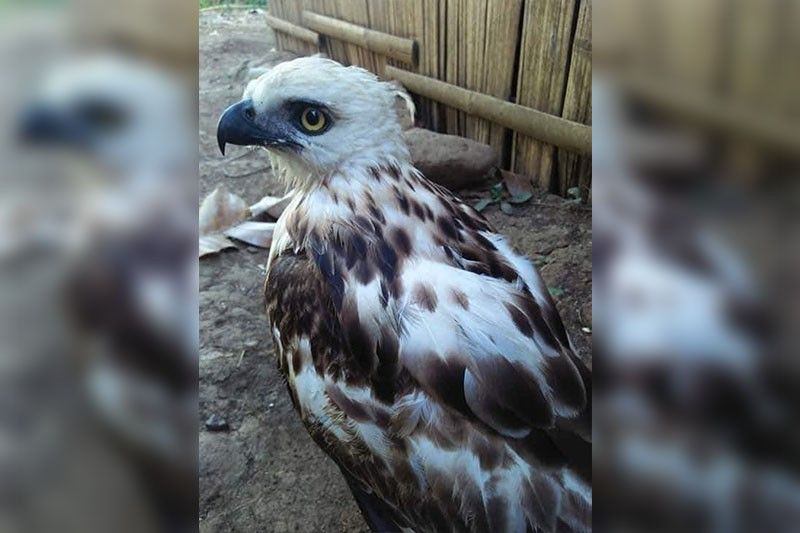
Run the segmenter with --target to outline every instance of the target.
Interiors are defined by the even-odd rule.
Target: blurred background
[[[800,37],[800,3],[780,0],[637,1],[609,0],[595,7],[593,50],[593,291],[595,398],[594,470],[597,501],[593,520],[598,531],[797,531],[800,523],[800,428],[798,424],[800,372],[796,331],[798,312],[798,160],[800,156]]]
[[[81,1],[5,3],[0,8],[0,57],[5,70],[0,96],[0,372],[0,531],[180,531],[196,529],[197,519],[197,56],[197,5],[188,1]]]

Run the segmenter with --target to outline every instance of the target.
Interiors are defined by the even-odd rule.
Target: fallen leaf
[[[574,199],[580,200],[581,198],[580,188],[578,187],[572,187],[567,190],[567,195]]]
[[[559,298],[560,297],[564,294],[564,290],[562,288],[558,287],[553,287],[549,288],[550,295],[555,298]]]
[[[474,204],[473,207],[476,211],[481,212],[493,202],[492,199],[488,198],[483,198]]]
[[[507,202],[503,201],[505,202],[501,202],[500,207],[501,211],[507,215],[512,215],[514,214],[514,210],[511,204]]]
[[[490,189],[490,194],[493,201],[498,201],[502,198],[503,192],[503,186],[502,182],[499,182]]]
[[[214,253],[236,246],[223,235],[224,230],[243,221],[247,217],[248,209],[245,202],[238,196],[229,192],[225,188],[220,186],[210,193],[203,201],[199,210],[199,258]]]
[[[508,201],[513,204],[519,204],[524,203],[531,199],[533,195],[532,192],[524,192],[513,195]]]
[[[248,209],[246,204],[243,199],[236,195],[227,191],[223,186],[219,186],[204,199],[199,210],[199,231],[201,235],[207,235],[220,232],[246,219],[248,215]]]
[[[253,205],[249,209],[252,217],[261,217],[265,215],[277,220],[291,201],[294,195],[294,191],[293,191],[282,197],[266,196]]]
[[[203,257],[207,255],[217,253],[228,248],[233,248],[236,246],[222,234],[211,234],[213,235],[200,236],[199,241],[199,257]]]
[[[226,236],[242,241],[248,244],[262,248],[270,248],[276,223],[268,222],[264,222],[246,221],[225,231]]]
[[[532,195],[533,189],[531,177],[518,174],[505,170],[501,170],[500,172],[502,179],[507,191],[513,196],[529,193]]]

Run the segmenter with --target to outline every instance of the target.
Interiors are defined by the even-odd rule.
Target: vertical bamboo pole
[[[345,65],[349,65],[350,63],[348,55],[347,44],[340,40],[329,36],[325,36],[328,43],[329,56],[339,62]],[[318,9],[317,13],[335,18],[337,15],[337,0],[319,0]]]
[[[591,124],[591,62],[592,0],[580,0],[577,22],[572,47],[571,58],[562,117],[569,120],[586,124]],[[569,188],[577,186],[581,188],[581,194],[582,198],[588,198],[588,187],[591,181],[591,161],[589,157],[582,156],[563,150],[558,150],[558,192],[564,197]]]
[[[337,18],[341,20],[362,26],[369,27],[369,22],[367,10],[366,0],[337,0]],[[347,43],[345,47],[348,57],[348,62],[360,66],[374,72],[375,68],[374,62],[372,59],[373,53],[367,50],[355,45]]]
[[[298,25],[302,25],[301,17],[302,5],[302,1],[292,0],[286,0],[283,2],[284,16],[284,20]],[[287,36],[287,45],[291,51],[298,53],[304,53],[306,48],[303,42],[291,36]]]
[[[284,18],[282,14],[282,0],[273,0],[268,7],[269,13],[274,16],[280,18]],[[286,50],[285,36],[279,32],[274,32],[275,36],[276,48],[280,50]]]
[[[446,2],[447,30],[445,50],[446,66],[446,76],[445,81],[455,85],[459,84],[458,76],[459,64],[459,43],[460,37],[459,33],[460,23],[459,14],[460,0],[441,0]],[[451,108],[446,109],[446,132],[452,134],[457,135],[460,133],[459,124],[461,112]]]
[[[404,12],[405,12],[405,37],[415,39],[420,46],[419,57],[419,61],[417,67],[417,72],[426,73],[429,71],[429,55],[425,49],[424,44],[426,34],[425,33],[426,18],[424,0],[406,0]],[[417,98],[417,115],[425,126],[430,126],[430,101],[425,98]]]
[[[438,44],[439,48],[438,55],[438,72],[437,80],[447,81],[447,72],[448,68],[447,63],[448,56],[447,47],[449,31],[448,22],[448,4],[447,0],[438,0],[438,6],[439,16],[438,18],[440,31],[438,37]],[[440,120],[438,132],[448,132],[448,115],[450,112],[444,104],[439,104],[439,116]]]
[[[486,37],[485,42],[483,82],[480,92],[503,99],[508,100],[512,93],[516,66],[516,51],[520,35],[519,29],[523,4],[523,0],[489,0],[487,8]],[[500,156],[504,157],[510,150],[506,149],[507,129],[490,122],[485,122],[485,142],[491,145]],[[506,167],[509,161],[501,161],[502,166]]]
[[[389,0],[370,0],[367,4],[368,10],[369,24],[370,28],[387,33],[391,33],[388,26],[388,22],[391,6]],[[375,55],[374,59],[375,65],[375,73],[382,77],[383,75],[385,66],[387,61],[385,57],[380,55]]]
[[[486,43],[486,20],[487,2],[478,2],[467,0],[465,7],[465,25],[467,30],[463,44],[465,61],[464,66],[464,88],[477,91],[483,91],[484,69],[484,54]],[[465,120],[465,136],[483,143],[487,140],[482,133],[486,121],[477,117],[467,116]]]
[[[439,78],[438,62],[439,44],[438,4],[437,0],[423,0],[423,35],[420,46],[420,63],[419,72],[434,78]],[[426,99],[428,107],[426,111],[426,119],[425,124],[432,130],[437,131],[439,127],[439,104]]]
[[[549,114],[560,115],[562,110],[573,18],[575,11],[574,3],[560,0],[526,0],[523,18],[523,39],[520,57],[517,93],[517,103]],[[553,147],[515,133],[512,160],[513,170],[518,173],[532,176],[534,183],[548,190],[554,187],[553,173],[555,151]]]

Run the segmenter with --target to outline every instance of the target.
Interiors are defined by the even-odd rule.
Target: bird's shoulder
[[[563,323],[542,280],[532,263],[495,232],[482,216],[439,187],[421,179],[411,184],[392,186],[389,200],[370,202],[346,221],[331,225],[328,234],[309,237],[306,252],[327,285],[335,315],[340,323],[343,343],[366,375],[395,376],[407,371],[431,396],[468,416],[476,417],[499,433],[517,437],[533,428],[550,428],[561,418],[574,418],[586,409],[590,376],[574,352]]]

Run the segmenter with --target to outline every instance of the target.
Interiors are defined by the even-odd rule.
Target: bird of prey
[[[266,147],[277,174],[298,192],[278,221],[267,265],[266,305],[282,371],[293,402],[312,438],[338,464],[369,526],[376,531],[591,531],[591,374],[575,352],[548,291],[531,262],[514,251],[481,215],[413,168],[394,105],[398,89],[365,70],[313,56],[283,63],[249,84],[242,100],[223,111],[216,134],[223,154],[226,143]]]
[[[89,420],[102,430],[102,447],[112,449],[122,472],[135,477],[136,494],[160,526],[179,530],[193,528],[197,514],[197,357],[198,351],[196,194],[191,184],[196,174],[192,125],[193,108],[179,79],[156,66],[133,58],[103,54],[76,57],[44,75],[19,118],[17,135],[38,163],[45,163],[40,183],[26,223],[6,232],[16,237],[13,247],[0,246],[0,259],[11,250],[20,257],[34,257],[30,284],[37,287],[46,279],[50,292],[39,298],[53,320],[48,330],[55,348],[47,348],[47,357],[71,362],[91,410]],[[42,249],[48,252],[32,254],[30,249]],[[54,363],[44,365],[48,374]],[[97,479],[109,482],[105,473]],[[35,358],[27,352],[23,360]]]

